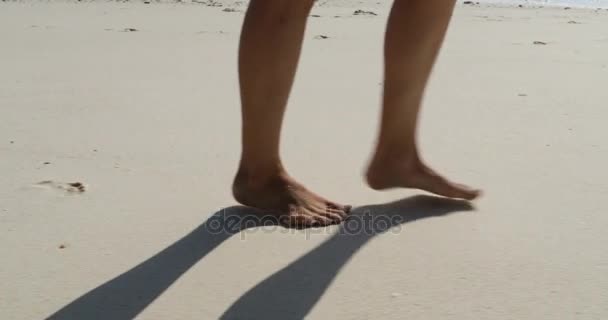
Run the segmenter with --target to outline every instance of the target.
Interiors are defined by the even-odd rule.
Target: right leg
[[[385,76],[382,119],[378,142],[375,153],[367,173],[367,181],[372,188],[380,190],[396,187],[417,188],[447,197],[468,199],[479,197],[480,191],[463,185],[454,183],[443,177],[427,166],[421,160],[416,142],[416,134],[418,123],[418,114],[421,106],[423,94],[433,66],[443,41],[452,13],[455,0],[395,0],[389,17],[385,39]]]
[[[242,152],[240,164],[233,186],[234,198],[242,204],[270,211],[283,217],[285,222],[294,225],[323,225],[341,221],[345,216],[349,208],[329,201],[309,191],[289,176],[283,168],[279,155],[280,133],[284,112],[292,85],[301,49],[307,17],[314,0],[251,0],[242,29],[239,52],[239,75],[242,109]]]

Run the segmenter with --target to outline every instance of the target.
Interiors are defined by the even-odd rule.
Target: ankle
[[[415,146],[413,147],[406,145],[394,145],[390,146],[384,145],[379,144],[374,154],[372,162],[381,165],[386,165],[397,164],[401,166],[405,165],[409,165],[414,166],[421,162],[419,155]]]
[[[280,161],[266,162],[254,162],[241,160],[241,162],[235,178],[235,183],[249,185],[249,186],[264,185],[277,178],[286,175],[285,171]]]

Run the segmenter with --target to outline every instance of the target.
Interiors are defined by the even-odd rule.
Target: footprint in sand
[[[61,190],[70,193],[84,193],[87,189],[85,185],[80,182],[75,182],[67,183],[50,180],[46,180],[37,183],[34,185],[48,188],[57,190]]]

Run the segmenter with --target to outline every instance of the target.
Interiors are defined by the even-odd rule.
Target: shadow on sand
[[[365,206],[353,209],[350,217],[331,238],[300,258],[267,278],[245,293],[224,312],[221,319],[302,319],[308,314],[344,265],[362,246],[375,236],[412,221],[429,217],[442,216],[459,211],[469,211],[473,208],[468,202],[428,196],[416,196],[388,204]],[[160,295],[185,272],[229,237],[245,229],[270,224],[255,218],[256,210],[237,206],[218,211],[200,226],[167,248],[133,268],[84,294],[47,318],[52,320],[83,319],[111,319],[116,320],[133,319]]]

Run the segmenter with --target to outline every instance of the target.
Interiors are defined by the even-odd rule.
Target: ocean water
[[[583,7],[586,8],[608,8],[608,0],[475,0],[482,3],[514,4],[533,5],[556,6]]]

